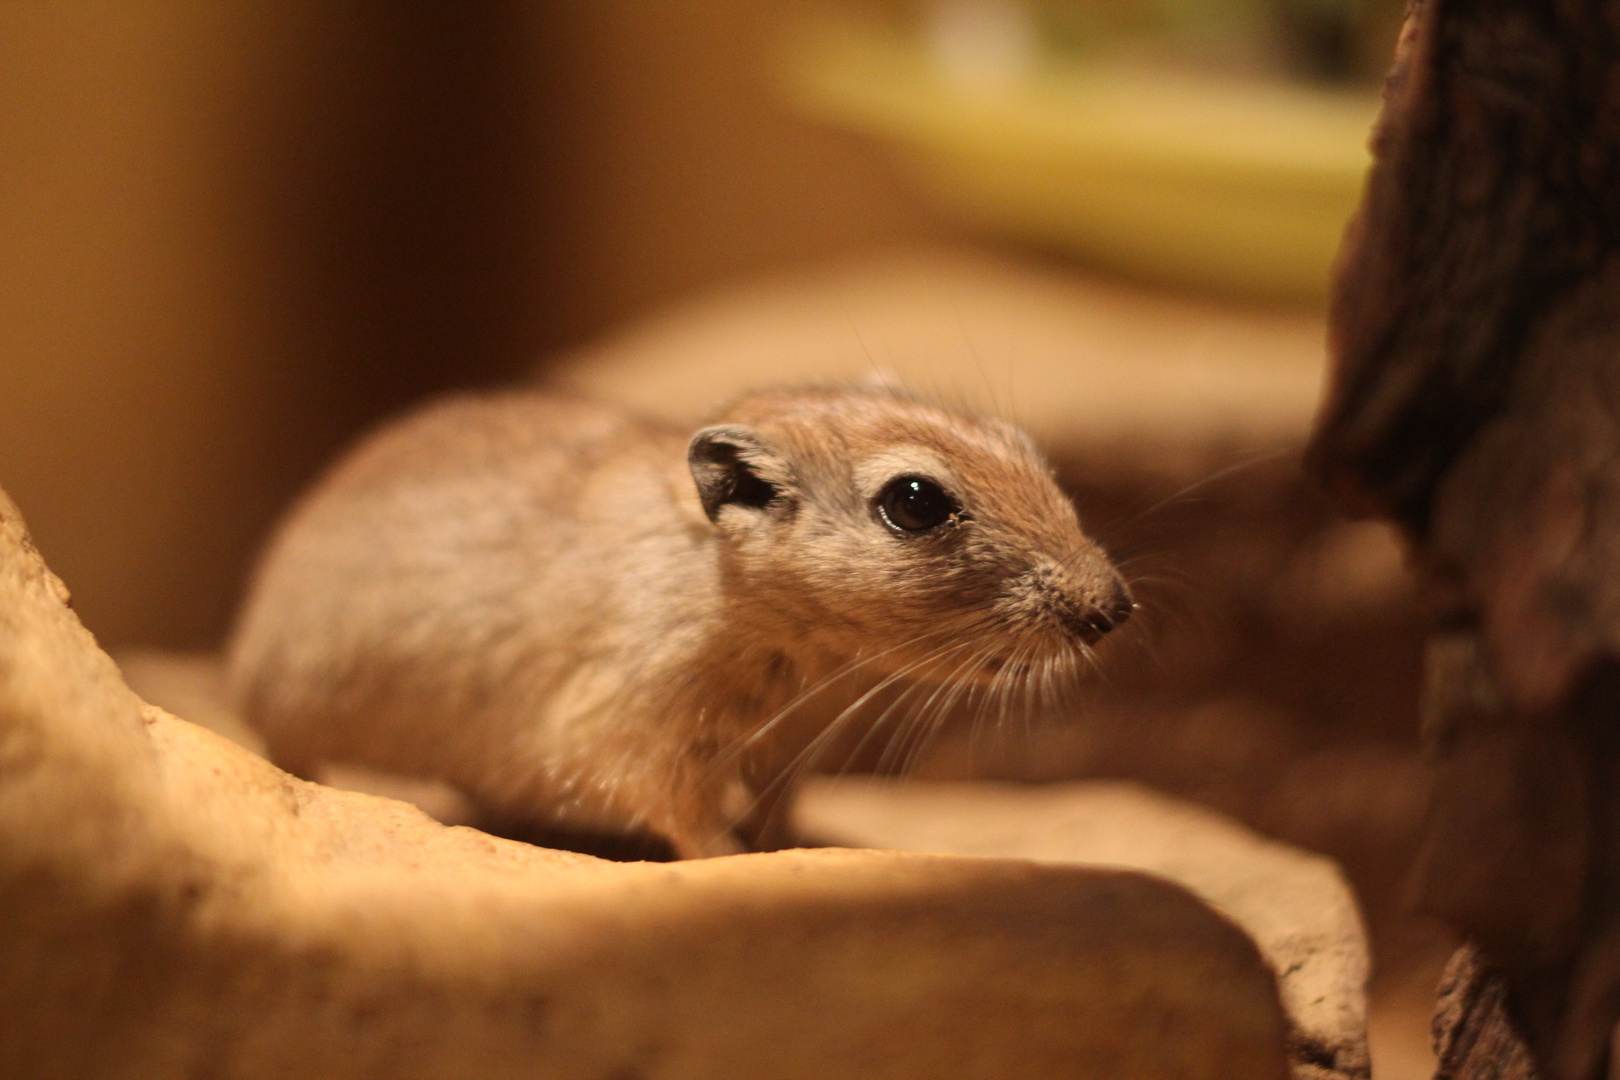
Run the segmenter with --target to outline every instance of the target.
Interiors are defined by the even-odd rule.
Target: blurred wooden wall
[[[436,389],[512,378],[542,356],[660,301],[719,280],[939,231],[872,150],[784,116],[769,93],[768,48],[796,7],[748,0],[543,0],[446,4],[293,0],[13,0],[0,6],[0,482],[18,502],[88,625],[108,644],[210,645],[224,632],[254,548],[285,501],[359,428]]]

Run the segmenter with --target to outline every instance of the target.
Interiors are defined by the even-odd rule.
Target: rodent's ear
[[[784,502],[792,472],[783,459],[768,448],[750,428],[733,425],[706,428],[696,433],[689,446],[689,466],[705,511],[711,521],[718,523],[722,509],[731,505],[761,511]]]

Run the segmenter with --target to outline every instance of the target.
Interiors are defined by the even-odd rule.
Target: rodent
[[[1090,539],[1031,439],[1008,423],[957,415],[887,386],[822,386],[765,390],[740,398],[694,434],[597,404],[527,391],[455,398],[431,405],[374,433],[331,469],[283,522],[258,565],[228,651],[230,693],[281,764],[302,774],[326,760],[445,780],[504,816],[587,830],[661,835],[681,858],[737,851],[736,792],[781,793],[782,771],[857,697],[909,708],[895,688],[931,684],[933,705],[945,685],[1010,688],[1078,673],[1094,641],[1131,614],[1131,592],[1100,546]]]

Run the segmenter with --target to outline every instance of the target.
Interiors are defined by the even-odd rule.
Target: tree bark
[[[1424,728],[1437,776],[1416,889],[1421,907],[1444,918],[1477,944],[1479,970],[1500,979],[1504,991],[1493,1021],[1507,1040],[1520,1033],[1545,1077],[1584,1080],[1603,1074],[1620,1005],[1620,545],[1620,3],[1605,0],[1427,0],[1411,10],[1374,144],[1376,163],[1341,260],[1330,330],[1335,372],[1312,449],[1312,466],[1346,507],[1396,519],[1410,539],[1435,622],[1428,650]],[[1446,1076],[1511,1075],[1505,1072],[1443,1070]]]

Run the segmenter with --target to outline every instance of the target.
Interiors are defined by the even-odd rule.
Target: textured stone
[[[810,782],[800,800],[798,826],[808,834],[834,843],[901,850],[1026,858],[1054,864],[1119,867],[1151,872],[1188,888],[1236,921],[1255,941],[1278,976],[1281,999],[1291,1019],[1294,1073],[1297,1078],[1367,1076],[1366,1011],[1367,947],[1355,900],[1334,862],[1264,838],[1218,814],[1128,782],[1094,782],[1043,785],[919,782],[827,778]]]

